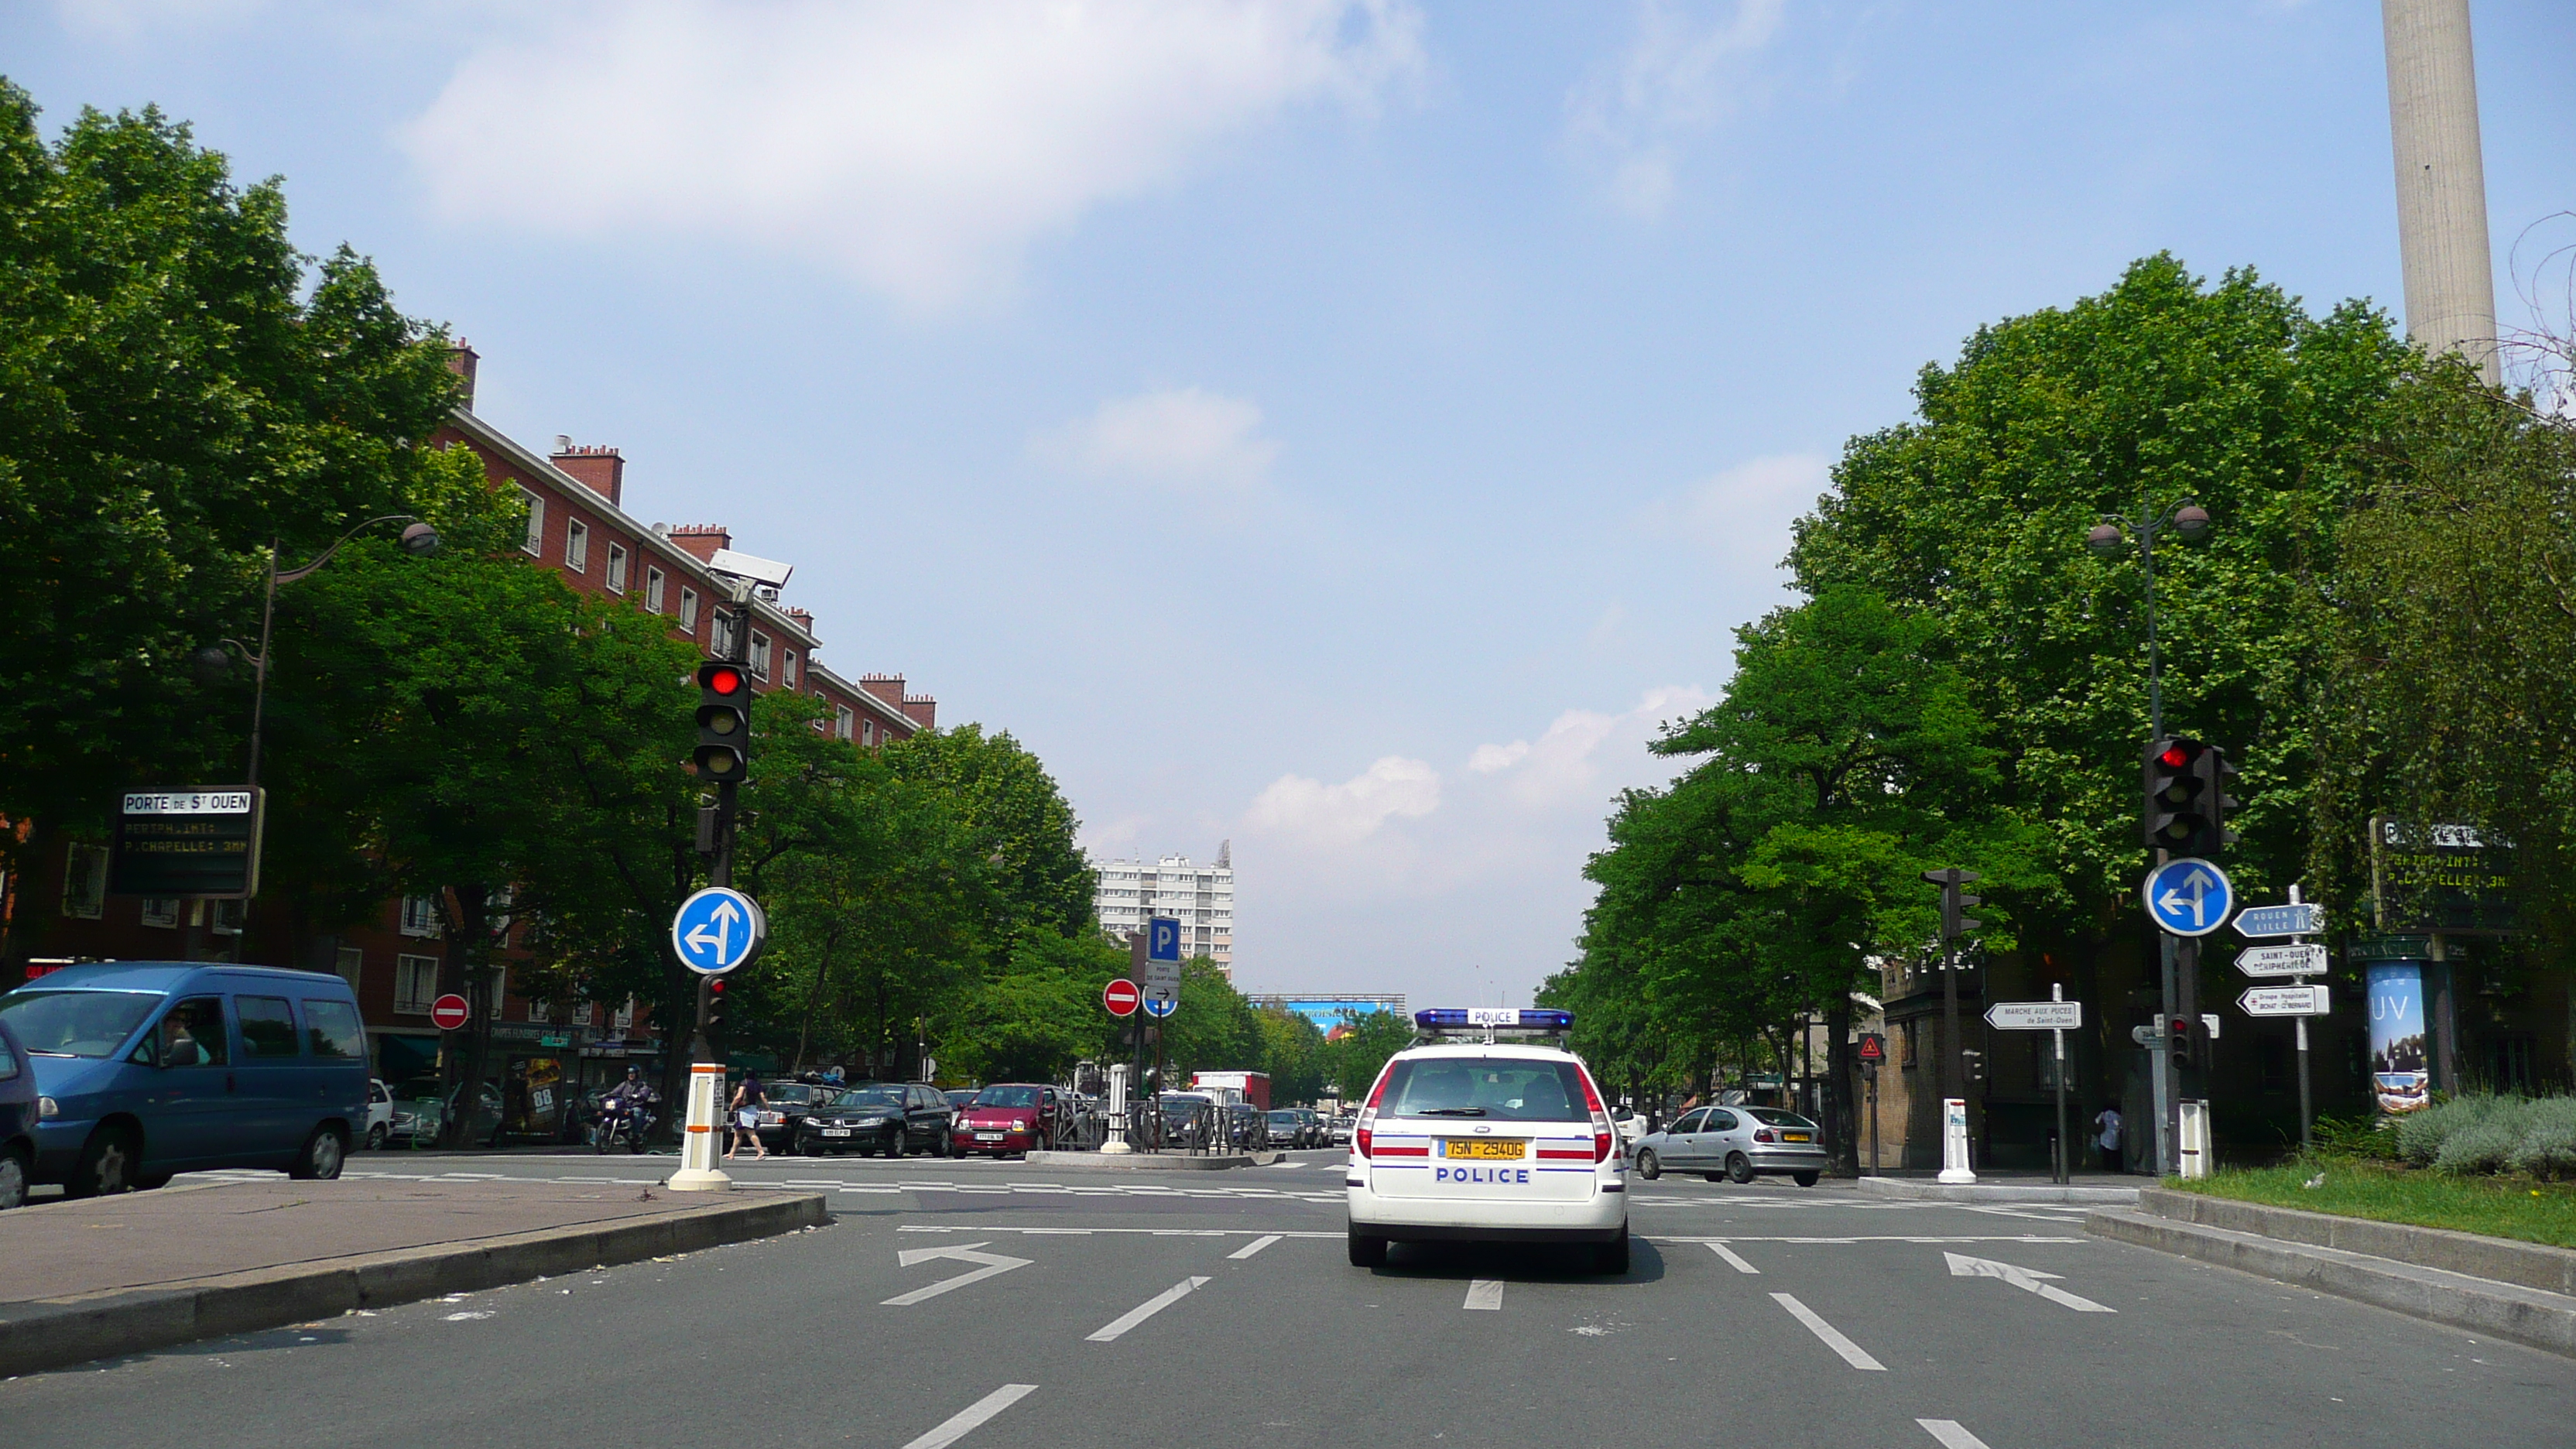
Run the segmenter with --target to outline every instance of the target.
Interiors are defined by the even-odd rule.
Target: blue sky
[[[480,411],[520,437],[621,446],[631,509],[649,519],[730,524],[741,548],[791,561],[839,671],[901,670],[956,720],[1009,729],[1045,756],[1102,851],[1209,854],[1234,841],[1241,985],[1518,1002],[1567,957],[1588,893],[1578,873],[1618,789],[1666,776],[1642,742],[1724,685],[1734,627],[1783,600],[1776,561],[1844,438],[1906,418],[1913,375],[1984,322],[2099,291],[2134,257],[2168,248],[2205,273],[2248,264],[2319,306],[2353,295],[2400,306],[2379,7],[2357,0],[2106,3],[1437,3],[1433,0],[924,5],[67,0],[0,9],[0,66],[63,122],[80,106],[162,105],[251,176],[282,175],[307,250],[348,242],[376,259],[408,312],[449,323],[483,352]],[[2490,213],[2510,324],[2510,247],[2525,227],[2576,204],[2576,10],[2556,0],[2475,4]]]

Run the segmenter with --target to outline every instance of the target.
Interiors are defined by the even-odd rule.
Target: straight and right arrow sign
[[[2240,972],[2251,977],[2322,975],[2329,970],[2329,954],[2324,946],[2312,944],[2284,944],[2244,948],[2237,956],[2235,965]]]
[[[2259,986],[2246,990],[2239,998],[2240,1008],[2251,1017],[2303,1017],[2329,1014],[2329,996],[2327,987],[2315,985]]]

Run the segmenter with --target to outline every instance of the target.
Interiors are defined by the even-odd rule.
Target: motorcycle
[[[593,1129],[592,1143],[595,1154],[603,1154],[622,1140],[630,1153],[641,1154],[645,1149],[645,1140],[656,1119],[650,1104],[610,1100],[603,1104],[600,1117]]]

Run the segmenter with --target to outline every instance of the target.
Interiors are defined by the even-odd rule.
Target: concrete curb
[[[2085,1218],[2088,1233],[2339,1296],[2422,1319],[2576,1358],[2576,1297],[2316,1244],[2293,1242],[2126,1209],[2096,1209]]]
[[[821,1194],[760,1193],[755,1200],[725,1202],[635,1221],[579,1226],[247,1271],[170,1287],[93,1294],[65,1300],[0,1304],[0,1378],[231,1334],[260,1331],[337,1315],[782,1234],[829,1221]]]
[[[1947,1184],[1920,1179],[1865,1176],[1842,1184],[1864,1195],[1903,1200],[2014,1203],[2059,1203],[2125,1205],[2138,1203],[2141,1188],[2004,1182],[1967,1184]]]
[[[1245,1154],[1205,1155],[1168,1154],[1109,1154],[1069,1151],[1031,1151],[1024,1156],[1029,1166],[1120,1171],[1174,1171],[1221,1170],[1272,1165],[1284,1159],[1284,1152],[1268,1151]]]
[[[2141,1210],[2163,1217],[2288,1241],[2333,1248],[2566,1295],[2576,1295],[2576,1250],[2457,1231],[2378,1221],[2227,1199],[2194,1192],[2151,1187],[2140,1197]]]

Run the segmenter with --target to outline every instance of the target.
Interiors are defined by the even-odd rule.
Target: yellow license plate
[[[1525,1140],[1489,1139],[1450,1139],[1446,1141],[1445,1156],[1452,1158],[1499,1159],[1517,1160],[1525,1157],[1527,1144]]]
[[[1812,1133],[1803,1132],[1784,1132],[1782,1141],[1792,1143],[1809,1143],[1813,1141]]]

